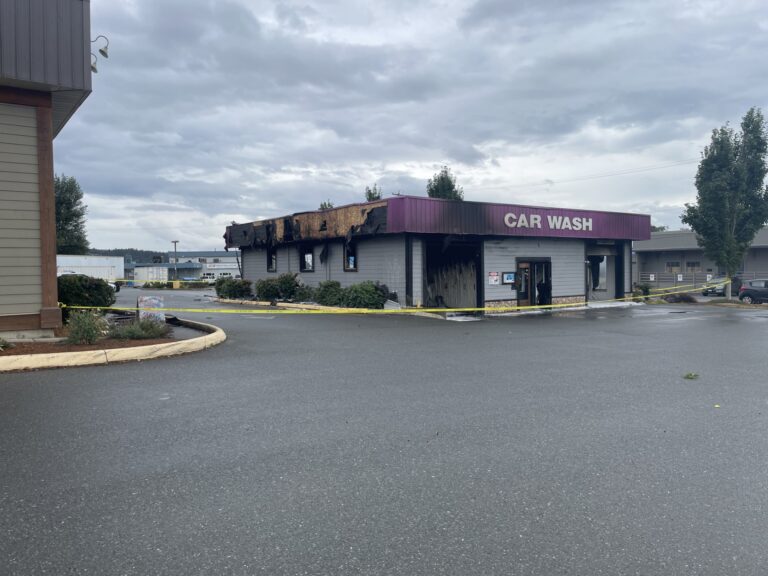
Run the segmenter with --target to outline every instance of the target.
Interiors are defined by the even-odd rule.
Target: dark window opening
[[[276,248],[272,247],[268,247],[266,252],[267,264],[267,272],[277,272],[277,252]]]
[[[358,269],[357,251],[355,246],[351,244],[344,245],[344,271],[357,271]]]
[[[327,221],[325,220],[323,220],[319,228],[320,231],[327,231]]]
[[[313,250],[310,246],[310,248],[301,248],[299,253],[300,255],[300,272],[314,272],[314,259]]]

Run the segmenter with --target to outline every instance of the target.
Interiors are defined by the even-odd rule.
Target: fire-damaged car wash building
[[[242,249],[243,278],[254,281],[289,272],[298,273],[303,284],[316,287],[321,281],[334,280],[345,286],[368,280],[384,283],[403,306],[462,308],[563,304],[623,298],[631,293],[631,241],[650,238],[650,217],[646,215],[434,199],[425,197],[395,196],[377,201],[228,226],[225,235],[227,249]]]

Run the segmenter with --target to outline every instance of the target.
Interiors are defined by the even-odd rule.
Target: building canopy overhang
[[[405,233],[454,235],[574,238],[604,240],[647,240],[650,236],[650,216],[638,214],[462,201],[452,201],[422,197],[398,196],[379,201],[302,213],[244,224],[234,224],[228,227],[224,236],[227,248],[240,248],[336,238],[350,239],[356,236]]]

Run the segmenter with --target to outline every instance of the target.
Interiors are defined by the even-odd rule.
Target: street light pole
[[[172,242],[174,245],[174,280],[178,280],[178,265],[177,248],[177,244],[180,242],[177,240],[173,240]]]

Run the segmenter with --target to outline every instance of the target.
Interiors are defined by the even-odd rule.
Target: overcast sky
[[[768,88],[768,4],[763,0],[534,0],[285,0],[91,0],[92,38],[101,33],[109,38],[109,60],[100,57],[91,95],[55,140],[56,172],[77,177],[87,195],[89,240],[97,248],[126,247],[171,250],[171,240],[180,240],[179,249],[221,249],[225,225],[317,208],[324,199],[339,205],[362,200],[366,185],[380,184],[385,194],[425,195],[426,181],[445,164],[451,167],[469,200],[650,213],[654,223],[678,228],[683,204],[696,198],[693,179],[700,154],[713,129],[729,121],[736,125],[750,106],[764,107]]]

